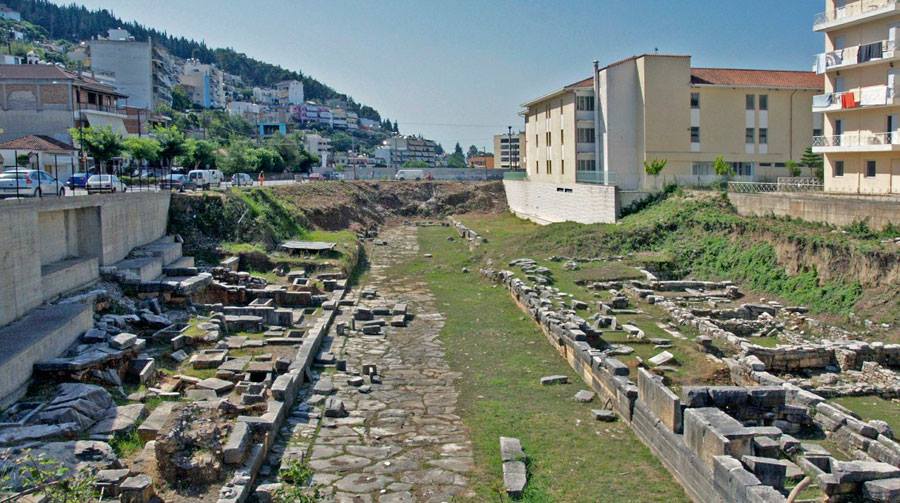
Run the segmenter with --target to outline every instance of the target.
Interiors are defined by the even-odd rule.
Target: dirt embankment
[[[476,211],[488,213],[505,211],[507,207],[502,182],[470,183],[442,182],[349,182],[333,184],[308,184],[275,188],[274,193],[281,199],[297,206],[313,226],[327,230],[366,227],[374,223],[382,223],[391,217],[422,217],[431,218]]]
[[[302,234],[304,230],[318,229],[331,230],[359,230],[381,224],[388,219],[414,217],[436,218],[475,211],[483,213],[502,212],[507,209],[504,190],[501,182],[468,183],[452,182],[318,182],[304,184],[229,191],[224,193],[215,192],[174,194],[170,209],[169,232],[181,234],[185,240],[186,251],[199,255],[213,251],[219,242],[244,242],[259,243],[270,248],[280,241]]]

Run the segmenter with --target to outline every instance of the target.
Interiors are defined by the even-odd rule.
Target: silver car
[[[128,188],[124,183],[119,180],[117,176],[104,174],[102,175],[92,175],[88,180],[86,184],[86,189],[88,194],[99,193],[107,193],[126,192]]]
[[[0,197],[37,197],[43,195],[64,195],[65,188],[64,183],[59,183],[58,180],[42,170],[26,169],[17,169],[14,168],[5,170],[0,176]]]

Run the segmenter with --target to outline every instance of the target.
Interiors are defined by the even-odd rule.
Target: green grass
[[[119,458],[126,458],[144,448],[144,443],[138,434],[136,427],[128,433],[118,434],[109,442],[110,445]]]
[[[529,482],[524,501],[579,501],[599,499],[610,501],[688,501],[682,489],[624,423],[598,423],[591,418],[590,409],[601,404],[578,404],[572,398],[575,392],[586,387],[551,346],[535,324],[520,311],[505,290],[475,276],[460,272],[463,266],[477,272],[478,259],[468,252],[467,245],[458,240],[448,244],[447,237],[454,231],[440,227],[419,228],[420,252],[434,254],[432,259],[417,258],[411,262],[394,267],[388,274],[417,280],[426,279],[447,322],[441,333],[450,366],[464,375],[458,382],[460,413],[469,429],[474,448],[476,469],[470,480],[477,501],[504,501],[498,440],[501,435],[520,438],[529,457]],[[567,374],[573,384],[543,388],[539,383],[540,377],[551,374]],[[501,225],[492,229],[489,241],[506,232]]]
[[[888,400],[875,396],[850,396],[832,399],[832,401],[849,409],[856,413],[865,420],[882,420],[888,423],[895,433],[900,433],[900,403],[896,400]]]

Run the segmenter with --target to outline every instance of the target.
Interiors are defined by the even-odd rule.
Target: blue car
[[[71,189],[80,188],[85,189],[88,179],[91,175],[87,173],[75,173],[66,181],[65,185]]]

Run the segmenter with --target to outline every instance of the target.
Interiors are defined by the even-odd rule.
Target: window
[[[594,111],[594,96],[576,96],[576,111]]]
[[[876,177],[877,165],[876,161],[872,160],[867,160],[866,162],[865,177]]]
[[[596,165],[595,160],[591,159],[583,159],[577,161],[577,165],[576,167],[577,171],[596,171]]]
[[[690,105],[692,109],[699,109],[700,107],[700,94],[698,93],[691,93],[690,96]]]
[[[545,118],[549,119],[550,117],[550,110],[549,105],[545,111]]]
[[[546,144],[547,146],[551,146],[552,142],[552,138],[550,130],[545,133]]]
[[[595,143],[595,132],[594,128],[577,128],[577,143]]]
[[[837,177],[841,177],[844,176],[844,161],[835,161],[834,168],[833,176]]]
[[[762,110],[768,110],[768,95],[759,95],[759,109]]]
[[[759,143],[762,145],[767,144],[768,132],[767,128],[759,128]]]
[[[700,128],[698,127],[691,127],[690,130],[690,135],[691,143],[699,143],[700,141]]]
[[[539,146],[539,136],[536,132],[535,137],[535,145],[536,147]]]
[[[750,162],[735,162],[737,163],[732,163],[736,176],[753,176],[754,172],[754,163]]]
[[[551,174],[552,172],[552,161],[550,160],[546,160],[546,174]]]
[[[560,144],[563,145],[565,144],[565,140],[564,131],[562,128],[560,131]]]
[[[564,160],[561,160],[560,163],[560,172],[561,174],[565,174],[565,167]]]
[[[820,128],[814,128],[813,131],[813,136],[815,137],[819,136],[823,136],[823,130]]]
[[[712,162],[698,162],[694,161],[692,165],[692,175],[697,176],[707,176],[712,174]]]
[[[745,100],[746,98],[746,110],[755,110],[755,95],[746,95]]]
[[[753,128],[746,128],[745,133],[745,144],[754,144],[755,142],[755,129]]]

